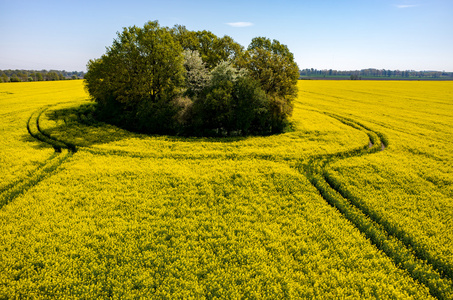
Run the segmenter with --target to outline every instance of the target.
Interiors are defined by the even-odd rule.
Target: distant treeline
[[[421,80],[453,80],[453,72],[435,71],[421,71],[407,70],[403,71],[397,70],[373,69],[374,68],[350,71],[341,71],[329,69],[330,70],[319,70],[311,68],[312,69],[304,69],[300,71],[300,79],[349,79],[353,80],[368,79],[378,79]]]
[[[39,71],[33,70],[0,70],[0,82],[18,82],[41,81],[46,81],[67,80],[82,79],[84,76],[84,72],[75,71],[43,70]]]
[[[377,79],[424,80],[453,80],[453,72],[435,71],[421,71],[407,70],[403,71],[397,70],[375,69],[371,68],[367,69],[344,71],[329,69],[320,70],[311,68],[300,70],[300,79],[348,79],[352,80],[371,79]],[[0,70],[0,82],[16,82],[39,81],[71,80],[84,78],[85,73],[81,71],[39,70]]]

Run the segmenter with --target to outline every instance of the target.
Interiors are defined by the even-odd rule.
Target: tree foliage
[[[88,72],[85,76],[87,90],[98,105],[98,116],[108,121],[136,130],[154,133],[196,135],[234,135],[265,134],[281,132],[287,124],[292,111],[292,101],[296,95],[296,85],[299,71],[292,55],[286,46],[265,38],[254,38],[246,51],[229,36],[219,37],[208,31],[189,31],[186,27],[178,25],[172,28],[161,27],[157,21],[146,23],[142,29],[135,26],[123,29],[113,44],[101,58],[88,61]]]
[[[299,70],[297,65],[294,61],[293,55],[286,46],[275,40],[271,41],[263,37],[258,37],[253,39],[241,61],[240,62],[260,84],[262,88],[270,97],[270,118],[273,132],[281,131],[285,125],[288,117],[292,115],[293,104],[292,102],[297,95],[297,81],[299,77]]]
[[[228,62],[223,62],[212,70],[210,84],[204,89],[202,94],[194,104],[193,111],[193,131],[203,135],[230,135],[234,134],[239,135],[258,134],[266,132],[266,124],[265,120],[268,113],[269,101],[267,96],[261,88],[256,80],[251,77],[245,69],[238,69]]]
[[[146,131],[171,133],[174,126],[167,118],[171,116],[170,100],[177,96],[183,86],[184,74],[182,47],[175,40],[167,28],[160,27],[157,22],[149,22],[142,28],[134,26],[124,29],[114,41],[112,46],[107,49],[107,53],[97,60],[91,60],[88,64],[88,72],[85,77],[88,91],[99,104],[105,116],[113,114],[113,121],[124,124],[131,128]]]
[[[186,94],[191,97],[198,96],[205,87],[210,83],[211,77],[209,70],[206,68],[205,64],[200,56],[198,51],[186,50],[184,52],[184,66],[186,70],[185,79],[186,90]]]

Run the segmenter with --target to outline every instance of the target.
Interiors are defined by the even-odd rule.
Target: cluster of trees
[[[319,70],[311,68],[312,69],[305,69],[300,71],[301,78],[344,78],[356,80],[357,79],[363,79],[367,78],[372,79],[449,79],[453,79],[453,72],[437,71],[421,71],[407,70],[403,71],[397,70],[373,69],[373,68],[351,71],[341,71],[329,69],[330,70]]]
[[[50,81],[61,80],[76,79],[80,79],[84,77],[84,72],[73,71],[69,72],[67,71],[49,70],[51,71],[43,70],[39,71],[33,70],[0,70],[0,82],[16,82],[39,81]]]
[[[177,25],[173,28],[161,27],[156,21],[145,24],[143,28],[135,27],[124,28],[101,58],[89,61],[85,78],[88,92],[97,103],[97,117],[132,130],[150,133],[204,136],[218,136],[268,134],[282,132],[286,127],[293,108],[293,100],[297,95],[297,81],[299,77],[299,70],[289,49],[277,41],[261,37],[254,38],[246,50],[229,36],[219,37],[208,31],[190,31],[183,26]]]

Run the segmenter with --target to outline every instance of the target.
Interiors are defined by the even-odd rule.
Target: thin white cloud
[[[409,8],[420,6],[416,4],[412,4],[414,5],[396,5],[397,8],[402,8],[400,9]]]
[[[232,27],[246,27],[253,26],[254,24],[250,22],[234,22],[230,23],[225,23],[228,25]]]

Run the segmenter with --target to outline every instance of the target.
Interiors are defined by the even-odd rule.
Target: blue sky
[[[62,0],[56,1],[0,0],[0,69],[49,69],[85,71],[87,61],[101,56],[122,28],[134,25],[143,26],[148,20],[158,20],[162,26],[184,25],[190,30],[208,30],[219,36],[228,35],[242,45],[247,46],[253,37],[264,36],[287,45],[293,53],[300,68],[351,70],[366,68],[413,70],[438,70],[453,71],[453,0],[307,0],[291,1],[287,0],[261,1],[234,0],[224,1],[193,0],[189,1],[174,0],[146,1],[131,0],[127,1],[106,1],[86,0],[70,1]]]

